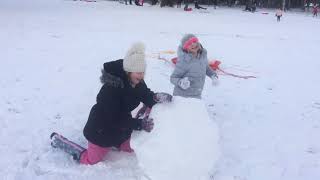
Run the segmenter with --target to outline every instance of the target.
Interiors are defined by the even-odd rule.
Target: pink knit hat
[[[198,43],[199,41],[197,37],[192,37],[186,41],[183,45],[183,49],[185,50],[189,50],[187,49],[194,43]]]

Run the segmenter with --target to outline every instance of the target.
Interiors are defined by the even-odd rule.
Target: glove
[[[217,86],[219,83],[218,76],[217,75],[213,75],[212,77],[211,75],[212,84],[213,86]]]
[[[147,132],[151,132],[154,126],[154,123],[152,118],[145,118],[141,120],[141,128]]]
[[[178,83],[179,87],[185,90],[189,88],[190,86],[190,82],[188,78],[189,77],[185,77],[181,79],[181,81],[180,79]]]
[[[158,103],[164,103],[171,102],[172,100],[172,95],[171,95],[167,93],[159,92],[161,93],[155,93],[153,99],[154,97],[154,100]]]

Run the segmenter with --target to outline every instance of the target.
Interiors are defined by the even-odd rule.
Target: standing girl
[[[212,79],[213,83],[217,83],[218,77],[216,72],[209,67],[208,63],[207,52],[205,48],[203,48],[198,39],[195,35],[191,34],[187,34],[182,38],[180,46],[178,48],[178,60],[175,68],[170,78],[171,83],[175,85],[173,95],[176,96],[188,97],[197,98],[201,98],[202,91],[204,86],[206,75]]]

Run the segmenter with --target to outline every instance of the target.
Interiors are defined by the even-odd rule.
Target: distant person
[[[315,5],[313,7],[313,17],[317,17],[318,11],[318,7],[319,6]]]
[[[251,12],[255,13],[254,12],[256,11],[257,3],[258,2],[254,1],[251,7]]]
[[[151,0],[151,5],[156,5],[158,1],[159,0]]]
[[[128,0],[125,0],[125,4],[128,5]],[[129,0],[129,4],[132,5],[132,0]]]
[[[140,0],[140,5],[143,6],[144,2],[144,0]]]
[[[140,4],[139,0],[135,0],[135,5],[139,6],[143,6],[143,4]]]
[[[192,11],[192,8],[187,7],[189,6],[189,0],[184,0],[185,6],[184,7],[184,11]]]
[[[181,3],[182,5],[183,0],[178,0],[177,3],[177,8],[181,8]]]
[[[247,1],[244,11],[248,11],[251,12],[251,4],[248,2]]]
[[[200,6],[198,1],[196,0],[195,3],[195,8],[198,9],[203,9],[205,10],[208,9]]]
[[[283,10],[282,12],[281,8],[278,8],[275,15],[277,18],[277,22],[280,22],[281,16],[282,18]]]
[[[218,0],[213,0],[214,9],[216,9],[218,2]]]

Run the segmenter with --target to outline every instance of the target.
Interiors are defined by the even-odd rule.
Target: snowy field
[[[101,86],[99,79],[101,66],[104,62],[123,58],[130,44],[138,40],[146,43],[148,54],[148,70],[145,82],[155,91],[172,92],[172,86],[168,80],[174,66],[155,57],[155,53],[166,50],[176,50],[182,36],[186,33],[195,33],[208,51],[209,58],[221,60],[221,69],[237,74],[258,76],[256,79],[243,79],[221,75],[219,87],[212,87],[208,78],[203,95],[209,115],[219,128],[221,155],[208,179],[217,180],[320,180],[320,66],[319,55],[320,35],[320,19],[301,13],[285,13],[281,22],[277,23],[272,10],[266,10],[269,14],[243,12],[239,9],[220,8],[216,10],[184,12],[180,9],[170,8],[128,6],[115,2],[100,1],[92,3],[62,0],[0,0],[0,155],[0,180],[71,180],[75,179],[82,180],[125,180],[146,178],[145,172],[139,167],[137,157],[126,153],[113,152],[105,161],[94,166],[78,165],[67,155],[50,147],[49,134],[55,130],[85,147],[86,141],[82,134],[91,107],[95,102],[96,95]],[[162,53],[162,57],[171,58],[175,56]],[[190,112],[194,108],[190,103]],[[189,164],[196,167],[200,164]]]

